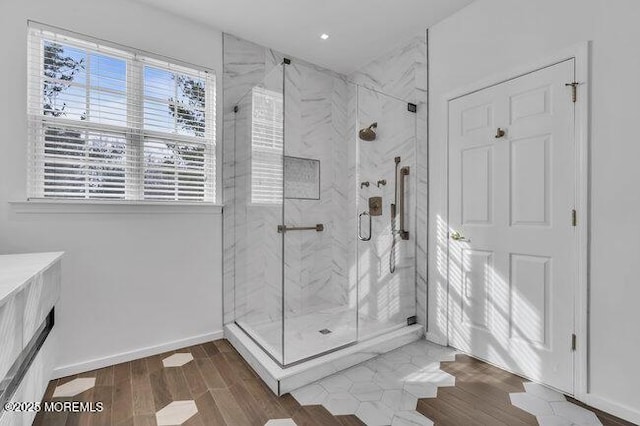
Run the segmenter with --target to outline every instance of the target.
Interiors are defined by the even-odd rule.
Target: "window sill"
[[[209,214],[218,215],[222,214],[223,205],[213,203],[181,202],[137,201],[70,200],[56,199],[31,199],[24,201],[10,201],[11,210],[18,214]]]

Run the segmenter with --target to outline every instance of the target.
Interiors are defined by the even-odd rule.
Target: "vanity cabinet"
[[[31,425],[36,414],[35,410],[26,412],[6,411],[3,408],[6,402],[20,402],[39,403],[42,399],[48,383],[51,378],[55,359],[55,307],[61,294],[61,261],[64,253],[44,253],[5,255],[0,256],[0,426],[26,426]]]

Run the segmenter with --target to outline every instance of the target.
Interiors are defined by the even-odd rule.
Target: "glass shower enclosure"
[[[414,178],[416,119],[406,102],[347,81],[344,77],[320,68],[300,63],[282,63],[275,66],[255,85],[236,102],[234,110],[234,158],[235,271],[233,287],[235,323],[279,365],[287,367],[407,325],[415,314],[415,258],[414,241],[415,185]],[[376,122],[374,141],[359,138],[359,130],[368,127]],[[399,201],[402,201],[404,239],[400,232]]]

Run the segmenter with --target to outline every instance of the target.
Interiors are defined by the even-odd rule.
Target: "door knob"
[[[461,233],[457,231],[453,231],[450,235],[450,238],[455,241],[463,241],[470,242],[470,240],[466,239]]]
[[[496,139],[504,137],[506,134],[505,130],[501,128],[498,128],[495,137]]]

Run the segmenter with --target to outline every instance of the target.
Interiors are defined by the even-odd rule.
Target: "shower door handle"
[[[358,238],[362,241],[369,241],[371,240],[372,228],[372,222],[370,214],[366,211],[363,211],[363,212],[359,214],[358,221]],[[369,221],[368,230],[368,236],[366,237],[362,235],[362,217],[364,216],[368,216],[368,223]]]
[[[405,194],[405,180],[410,173],[410,168],[407,166],[401,168],[400,173],[399,208],[399,228],[400,228],[398,232],[402,240],[409,240],[409,231],[405,229],[405,205],[406,201]]]

